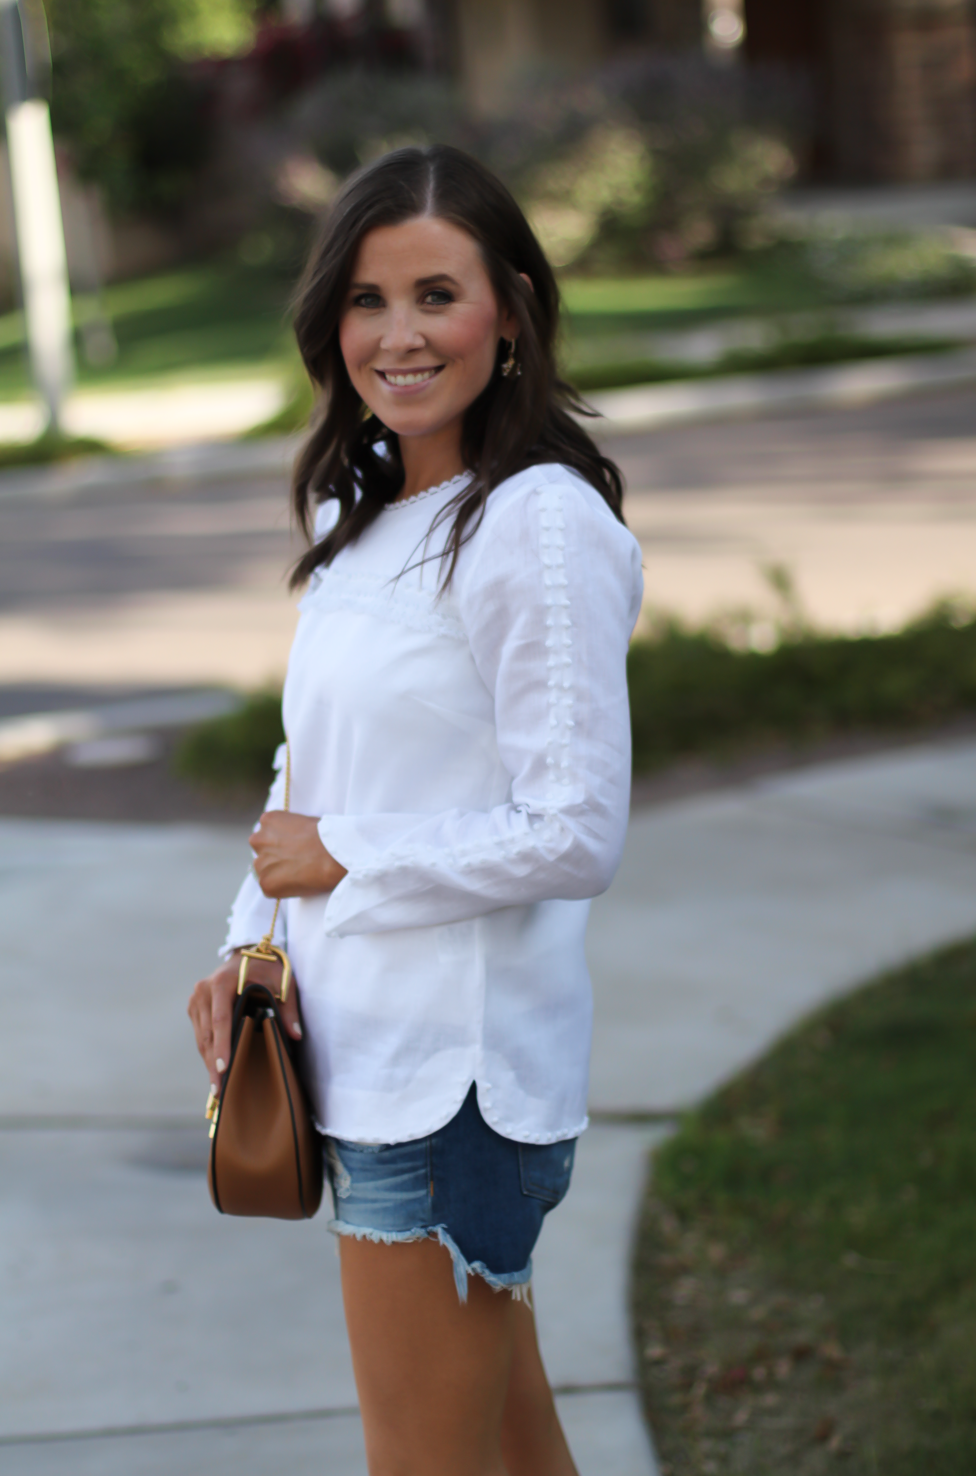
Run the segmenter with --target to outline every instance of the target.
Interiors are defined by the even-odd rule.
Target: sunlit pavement
[[[64,429],[73,436],[94,438],[122,449],[144,449],[180,445],[196,440],[237,437],[279,413],[287,394],[284,373],[255,375],[252,371],[227,380],[192,382],[159,382],[142,387],[76,391],[69,395],[63,413]],[[28,441],[42,433],[45,422],[43,407],[35,400],[0,402],[0,442]]]
[[[303,1226],[217,1218],[206,1195],[202,1076],[184,1013],[187,988],[212,959],[227,903],[247,859],[244,834],[235,829],[0,821],[0,948],[5,964],[5,1028],[0,1038],[0,1238],[4,1259],[0,1341],[0,1466],[11,1476],[153,1476],[190,1467],[247,1476],[279,1466],[295,1473],[365,1471],[333,1251],[323,1217]],[[654,1466],[639,1414],[626,1309],[627,1261],[647,1148],[664,1128],[653,1120],[689,1104],[759,1053],[778,1033],[817,1003],[888,965],[976,929],[976,745],[970,740],[833,764],[636,814],[621,872],[609,893],[594,904],[589,946],[598,1002],[589,1131],[582,1139],[571,1196],[547,1226],[537,1255],[536,1298],[545,1356],[583,1476],[651,1476]]]
[[[757,617],[757,640],[778,608],[763,567],[779,563],[791,570],[803,610],[814,624],[848,631],[898,626],[944,594],[974,593],[976,562],[976,429],[972,390],[954,390],[854,410],[799,413],[732,423],[684,426],[611,439],[606,448],[621,461],[628,480],[627,517],[643,546],[647,605],[698,623],[720,609],[747,608]],[[301,543],[289,530],[286,462],[293,447],[278,443],[186,450],[153,461],[0,476],[0,682],[259,685],[282,676],[296,613],[284,576]]]
[[[0,1050],[0,1181],[4,1185],[0,1225],[5,1261],[0,1335],[2,1468],[6,1472],[165,1472],[196,1462],[212,1472],[262,1472],[284,1458],[293,1472],[365,1469],[339,1297],[338,1265],[323,1217],[305,1226],[220,1219],[210,1206],[203,1179],[207,1141],[201,1111],[203,1080],[184,1013],[187,988],[213,957],[227,903],[246,864],[246,836],[237,830],[0,821],[0,946],[6,959],[8,1016]],[[568,1207],[553,1220],[538,1261],[537,1293],[551,1373],[583,1471],[635,1476],[653,1469],[633,1384],[625,1307],[628,1244],[652,1128],[596,1125],[581,1145],[578,1176]]]

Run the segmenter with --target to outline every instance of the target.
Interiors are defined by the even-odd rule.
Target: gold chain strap
[[[238,983],[238,994],[242,993],[247,976],[249,960],[280,961],[283,967],[280,997],[282,1003],[286,1000],[292,973],[290,961],[286,952],[273,943],[274,932],[281,904],[280,897],[276,902],[270,926],[267,932],[257,945],[242,950]],[[285,744],[286,748],[284,810],[288,811],[290,806],[291,768],[290,743],[286,736]]]

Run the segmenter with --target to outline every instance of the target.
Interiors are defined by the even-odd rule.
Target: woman
[[[311,543],[293,576],[307,585],[283,696],[292,775],[292,808],[285,814],[280,771],[253,839],[255,866],[234,903],[222,967],[195,987],[189,1010],[213,1084],[226,1067],[238,952],[266,932],[276,897],[300,992],[308,1079],[333,1192],[346,1314],[372,1476],[569,1476],[574,1471],[539,1355],[528,1292],[532,1250],[546,1212],[564,1196],[585,1115],[592,998],[582,949],[589,899],[607,887],[619,861],[627,818],[630,756],[625,656],[641,598],[640,549],[621,523],[621,477],[568,412],[576,403],[553,369],[559,298],[551,269],[517,205],[497,179],[458,150],[399,149],[352,177],[335,201],[298,293],[295,326],[302,357],[326,407],[297,464],[293,504]],[[296,1039],[303,1033],[293,992],[283,1014]],[[272,965],[252,974],[278,988]]]

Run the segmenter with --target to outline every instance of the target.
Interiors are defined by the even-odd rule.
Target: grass
[[[296,273],[276,258],[262,265],[248,265],[234,255],[107,287],[99,302],[83,295],[75,298],[78,386],[86,388],[279,372],[293,379],[297,360],[289,323],[288,303]],[[586,363],[586,344],[598,351],[598,337],[669,329],[744,313],[798,312],[829,306],[829,295],[793,258],[773,256],[693,268],[683,273],[632,278],[567,278],[561,283],[566,307],[566,338],[572,375],[583,389],[698,375],[701,369],[640,358],[624,361]],[[822,339],[726,356],[718,372],[863,357],[942,346],[907,339],[887,347],[870,340],[845,340],[841,335],[825,334]],[[14,399],[32,392],[25,351],[23,313],[0,314],[0,399]],[[114,358],[93,365],[82,351],[86,333],[105,313],[117,347]],[[274,429],[286,431],[302,427],[300,395]],[[572,365],[574,344],[579,347],[581,363]]]
[[[578,389],[588,391],[666,381],[698,379],[738,373],[751,373],[808,366],[833,364],[898,355],[941,352],[959,347],[958,341],[906,336],[881,339],[849,334],[826,333],[804,338],[786,339],[764,348],[742,348],[729,351],[710,364],[678,363],[646,358],[580,365],[569,369],[569,377]]]
[[[826,306],[830,297],[812,277],[792,262],[745,257],[737,261],[694,268],[682,272],[632,278],[564,278],[560,285],[573,334],[597,334],[618,331],[622,328],[669,329],[691,326],[705,319],[751,314],[801,311]]]
[[[275,263],[250,267],[231,256],[109,286],[100,300],[117,342],[118,354],[111,362],[92,366],[78,347],[78,382],[81,387],[105,386],[176,375],[200,377],[292,367],[296,358],[289,325],[288,303],[296,274]],[[797,309],[813,305],[810,289],[771,289],[764,275],[737,267],[710,273],[619,281],[595,279],[564,284],[573,334],[623,327],[655,327],[697,318],[766,307]],[[18,311],[0,315],[0,399],[30,393],[31,383],[26,360],[23,313]],[[82,296],[75,299],[75,316],[79,331],[97,312],[95,300]]]
[[[932,725],[976,711],[976,620],[947,606],[893,635],[857,638],[799,634],[767,652],[735,649],[713,631],[687,631],[675,624],[664,625],[653,638],[633,641],[628,660],[635,772],[650,771],[694,754],[722,757],[783,741],[799,745],[843,733],[890,732]],[[283,737],[278,696],[260,692],[238,712],[204,724],[189,733],[177,751],[178,772],[209,785],[267,787],[273,754]]]
[[[838,1468],[854,1476],[971,1476],[976,1464],[976,942],[968,942],[881,979],[816,1015],[688,1118],[658,1153],[641,1220],[634,1263],[633,1304],[642,1385],[665,1476],[819,1476]]]
[[[106,443],[93,438],[56,435],[45,432],[32,441],[21,443],[0,443],[0,469],[5,469],[67,461],[77,457],[95,454],[107,455],[116,454],[113,448]]]
[[[88,363],[79,347],[76,366],[78,387],[114,386],[175,376],[201,378],[275,369],[291,364],[295,358],[286,311],[293,280],[278,269],[245,266],[231,258],[191,266],[106,288],[101,300],[118,346],[115,358],[99,366]],[[31,383],[25,355],[23,314],[17,311],[0,316],[0,399],[30,393]],[[93,316],[94,304],[83,297],[75,300],[75,318],[79,327]]]

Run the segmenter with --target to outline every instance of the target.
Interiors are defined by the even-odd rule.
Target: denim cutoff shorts
[[[526,1296],[532,1272],[531,1255],[547,1212],[561,1201],[568,1190],[574,1159],[575,1139],[540,1145],[520,1143],[501,1136],[482,1119],[473,1085],[455,1118],[428,1137],[393,1145],[360,1144],[327,1137],[324,1154],[336,1212],[328,1227],[334,1233],[387,1244],[435,1238],[450,1251],[459,1298],[466,1302],[468,1277],[476,1273],[493,1288]]]

